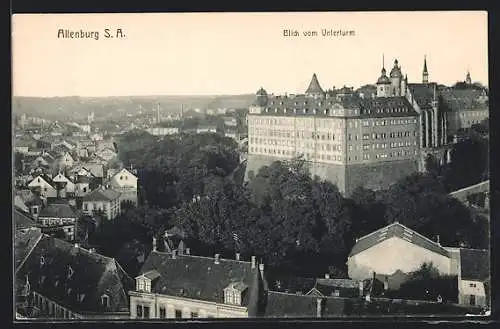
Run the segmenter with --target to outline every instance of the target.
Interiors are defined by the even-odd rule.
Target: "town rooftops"
[[[460,248],[460,260],[461,276],[462,280],[483,281],[487,280],[490,276],[490,254],[488,250],[472,249]]]
[[[64,203],[52,203],[47,206],[40,211],[39,216],[40,219],[47,218],[77,218],[77,216],[74,211],[72,207],[68,204]]]
[[[121,312],[129,312],[129,306],[127,292],[133,283],[132,279],[127,275],[115,260],[58,239],[43,235],[31,252],[24,263],[19,269],[16,276],[21,281],[28,275],[32,290],[79,314],[92,313]],[[108,296],[109,308],[102,304],[101,297]]]
[[[74,167],[70,172],[75,173],[83,169],[89,172],[94,176],[100,178],[104,177],[104,169],[102,164],[98,163],[92,163],[86,162],[78,165]]]
[[[397,222],[393,223],[360,238],[353,247],[349,255],[351,257],[368,249],[392,237],[398,237],[415,245],[447,257],[450,257],[447,250],[437,243],[427,238]]]
[[[151,292],[159,294],[201,300],[211,302],[224,303],[224,289],[228,287],[233,283],[240,282],[249,287],[257,283],[256,279],[258,274],[258,264],[253,270],[251,262],[240,261],[220,258],[217,264],[213,258],[182,254],[172,257],[172,253],[153,251],[148,257],[140,272],[142,276],[152,272],[149,271],[156,270],[160,275],[156,281],[152,281],[151,286]],[[247,306],[249,301],[250,289],[243,295],[242,302],[242,306]]]
[[[83,202],[88,201],[111,201],[115,200],[119,198],[121,194],[118,192],[111,189],[106,189],[104,190],[100,188],[95,189],[95,190],[83,197]]]

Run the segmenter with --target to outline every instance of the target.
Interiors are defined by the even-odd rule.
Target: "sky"
[[[426,55],[430,81],[449,85],[464,80],[468,68],[473,80],[488,85],[488,53],[487,12],[483,11],[427,12],[342,12],[304,13],[170,13],[98,14],[17,14],[12,17],[13,96],[99,96],[241,94],[255,93],[261,86],[270,93],[304,93],[314,72],[323,88],[374,84],[380,75],[383,57],[388,73],[397,58],[410,83],[421,82],[424,56]],[[99,32],[99,39],[63,38],[59,30]],[[321,36],[321,29],[340,31],[354,31],[354,35],[338,36]],[[300,36],[284,36],[284,30],[296,30]],[[303,36],[304,31],[318,31],[318,36]],[[105,28],[109,28],[115,38],[105,38]],[[116,34],[115,29],[122,29],[122,36]]]

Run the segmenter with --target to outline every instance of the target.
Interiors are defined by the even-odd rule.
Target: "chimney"
[[[177,250],[172,250],[172,259],[176,259],[177,255]]]
[[[359,290],[359,297],[362,297],[364,293],[364,284],[363,280],[360,280],[358,284]]]
[[[325,275],[325,279],[330,279],[330,277],[329,273],[326,273]]]
[[[157,246],[156,239],[154,236],[152,239],[152,249],[153,251],[157,251]]]
[[[437,235],[437,244],[440,245],[440,235]]]
[[[255,269],[256,265],[256,256],[251,256],[251,268],[254,269]]]
[[[384,281],[384,289],[386,292],[389,288],[389,279],[387,275],[386,274]]]
[[[235,257],[238,262],[240,259],[240,254],[241,253],[237,252]]]
[[[90,253],[94,253],[96,251],[95,248],[90,248],[89,251]]]
[[[260,264],[259,265],[259,270],[262,277],[264,277],[264,264],[262,263]]]
[[[317,314],[316,312],[317,317],[321,317],[322,315],[322,300],[321,298],[317,298]]]
[[[214,264],[220,264],[220,254],[215,254],[215,258],[214,256],[215,259]]]
[[[79,243],[75,243],[74,246],[75,248],[79,248],[80,247]]]
[[[190,247],[186,248],[185,253],[188,255],[190,255],[190,248],[188,248]]]

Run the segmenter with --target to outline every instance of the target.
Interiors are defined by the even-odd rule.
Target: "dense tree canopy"
[[[140,134],[135,133],[123,137],[119,144],[119,156],[126,166],[131,163],[138,168],[138,175],[144,192],[149,203],[164,208],[170,208],[190,200],[194,197],[203,194],[205,186],[213,177],[224,177],[230,174],[239,164],[239,156],[237,152],[237,145],[233,140],[214,134],[183,134],[179,136],[169,136],[159,139],[146,133]]]
[[[273,269],[294,275],[317,276],[326,273],[345,273],[346,258],[356,239],[396,220],[433,240],[439,236],[442,244],[448,246],[467,246],[478,248],[487,246],[488,223],[484,216],[473,213],[458,201],[449,197],[446,179],[455,168],[440,167],[431,156],[427,161],[428,173],[415,173],[398,181],[385,191],[374,191],[363,188],[356,189],[348,199],[342,196],[334,184],[309,175],[306,161],[299,159],[275,162],[261,168],[243,185],[234,181],[232,173],[239,164],[236,142],[215,134],[184,134],[159,138],[146,134],[134,133],[123,138],[118,144],[121,159],[136,166],[145,204],[137,209],[129,209],[113,223],[105,224],[98,236],[100,243],[113,255],[135,238],[139,243],[150,244],[152,236],[158,236],[173,225],[178,225],[188,234],[187,242],[195,254],[210,256],[218,252],[225,257],[233,257],[235,252],[239,252],[245,257],[256,255]],[[117,234],[121,237],[112,241]]]
[[[432,263],[424,263],[415,271],[410,273],[408,279],[402,284],[398,290],[390,293],[393,297],[408,299],[439,301],[443,303],[458,303],[458,285],[457,277],[450,275],[442,275]]]

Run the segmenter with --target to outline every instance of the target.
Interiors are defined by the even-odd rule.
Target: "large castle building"
[[[425,58],[421,84],[409,84],[396,59],[388,76],[384,64],[376,84],[376,91],[370,95],[355,92],[349,88],[343,88],[334,93],[323,91],[315,73],[304,95],[269,95],[262,87],[258,90],[254,104],[249,108],[248,121],[248,154],[245,181],[258,173],[259,168],[278,160],[284,160],[300,157],[307,161],[311,174],[335,183],[341,192],[348,195],[358,186],[375,189],[386,188],[398,179],[411,173],[422,169],[424,150],[435,149],[447,144],[446,121],[445,111],[440,110],[436,83],[430,83],[426,60]]]

